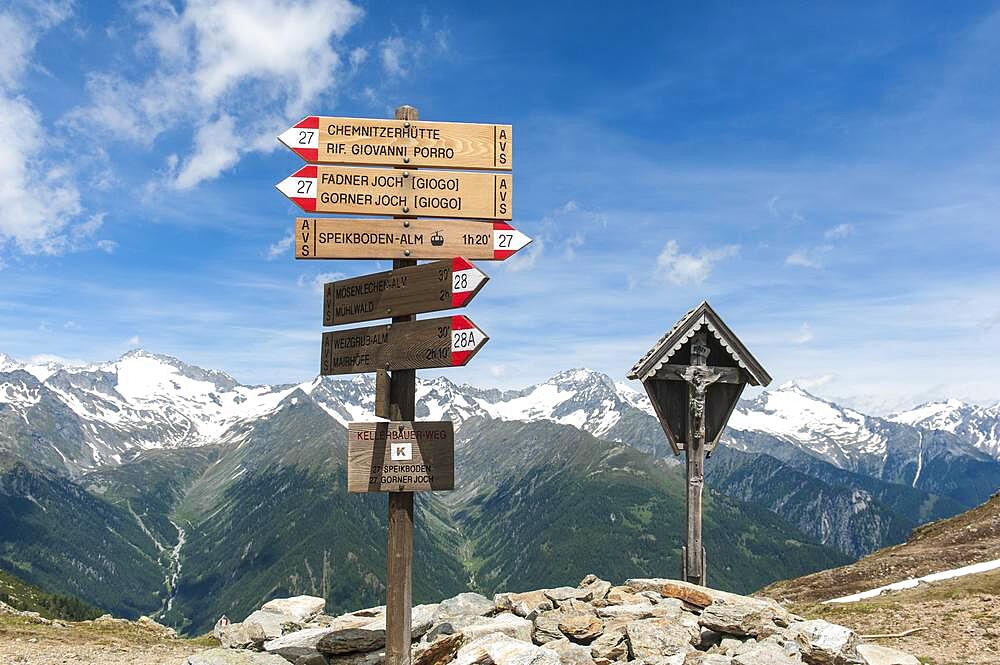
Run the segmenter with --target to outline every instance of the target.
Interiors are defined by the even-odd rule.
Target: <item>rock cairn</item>
[[[618,587],[590,575],[577,586],[497,595],[492,601],[476,593],[464,593],[437,604],[415,606],[412,611],[412,665],[608,665],[621,664],[648,665],[920,665],[916,659],[899,651],[864,644],[852,630],[820,620],[803,620],[771,600],[746,597],[668,579],[631,579]],[[190,665],[383,665],[386,627],[384,606],[366,609],[335,617],[323,614],[324,599],[306,596],[269,601],[242,622],[217,627],[216,636],[223,646],[189,657]]]

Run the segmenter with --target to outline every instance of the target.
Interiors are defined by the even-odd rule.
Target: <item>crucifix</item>
[[[703,543],[702,518],[705,461],[711,454],[746,384],[767,385],[772,380],[707,303],[703,303],[680,320],[629,373],[628,378],[641,379],[675,454],[686,453],[686,523],[685,542],[682,548],[682,577],[687,581],[701,585],[707,582],[706,550]],[[669,362],[682,359],[687,355],[688,363]],[[708,365],[709,356],[713,356],[714,365]]]
[[[692,337],[690,353],[691,365],[666,365],[663,369],[667,375],[673,373],[688,385],[688,416],[683,449],[686,459],[687,515],[686,538],[682,556],[682,576],[687,581],[702,585],[707,584],[707,570],[705,550],[702,537],[702,512],[704,481],[704,466],[706,455],[706,419],[707,397],[709,387],[718,382],[736,384],[740,382],[738,369],[730,367],[714,367],[706,365],[710,350],[705,332],[699,332]]]

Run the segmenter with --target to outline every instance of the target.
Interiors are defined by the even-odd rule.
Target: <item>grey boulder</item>
[[[313,596],[302,595],[294,597],[273,599],[261,606],[262,611],[289,616],[290,620],[299,623],[305,623],[322,612],[325,607],[325,599]]]
[[[802,663],[802,659],[798,654],[790,655],[778,644],[771,642],[758,643],[732,658],[732,665],[796,665]]]
[[[693,637],[692,632],[689,628],[669,620],[657,618],[652,618],[631,622],[625,628],[629,648],[629,652],[632,659],[639,659],[662,656],[674,656],[678,654],[685,654],[693,650],[692,641]]]
[[[208,650],[188,657],[186,661],[187,665],[287,665],[287,660],[277,655],[232,649],[222,647]]]
[[[447,617],[466,616],[484,616],[493,612],[495,608],[494,602],[482,595],[470,592],[465,592],[443,601],[438,606],[435,620]]]
[[[891,648],[873,644],[861,644],[857,646],[857,651],[867,665],[920,665],[918,659],[911,655],[901,651]]]
[[[536,646],[498,633],[494,633],[480,638],[462,647],[458,653],[453,665],[561,665],[560,657],[553,651]]]
[[[801,650],[803,660],[811,665],[865,665],[857,649],[860,639],[851,629],[821,620],[810,620],[794,623],[785,631],[785,635],[796,642]]]

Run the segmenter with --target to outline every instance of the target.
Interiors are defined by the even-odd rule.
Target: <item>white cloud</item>
[[[18,7],[11,5],[9,9],[0,14],[0,88],[14,88],[18,86],[21,78],[31,64],[30,56],[36,45],[40,33],[64,21],[71,13],[73,3],[69,0],[36,0]]]
[[[292,246],[294,242],[294,231],[293,231],[269,247],[267,253],[267,260],[273,260],[285,254]]]
[[[177,189],[188,189],[205,180],[213,179],[226,169],[232,166],[239,160],[240,140],[234,133],[234,121],[229,115],[223,114],[216,120],[198,128],[194,139],[195,147],[194,152],[187,160],[176,176],[173,183]]]
[[[581,232],[577,232],[566,239],[564,245],[564,258],[568,261],[574,260],[576,255],[576,249],[580,247],[584,244],[585,238]]]
[[[793,251],[784,259],[787,265],[810,268],[823,268],[826,260],[835,250],[834,241],[843,239],[853,234],[854,228],[852,224],[842,223],[826,230],[822,236],[827,242],[810,247],[804,247]]]
[[[666,244],[657,259],[656,276],[660,279],[679,285],[686,284],[700,284],[708,278],[715,264],[719,261],[736,255],[739,250],[738,246],[728,245],[712,249],[704,249],[695,254],[687,254],[680,252],[678,243],[674,240],[670,240]]]
[[[39,116],[24,97],[0,94],[0,145],[5,146],[0,155],[0,236],[14,239],[23,251],[30,253],[50,252],[49,243],[67,226],[70,220],[82,212],[79,191],[68,175],[62,171],[62,177],[54,177],[50,166],[45,161],[46,140]]]
[[[352,68],[355,69],[361,66],[367,60],[368,54],[367,48],[357,47],[350,52],[349,58],[349,62]]]
[[[12,10],[0,14],[0,145],[4,146],[0,154],[0,241],[12,240],[21,251],[32,254],[44,253],[55,254],[78,248],[101,224],[102,216],[98,215],[78,226],[74,223],[83,210],[75,175],[67,166],[50,160],[51,142],[40,116],[28,98],[20,92],[21,79],[32,66],[31,56],[42,33],[68,17],[71,6],[69,2],[37,2],[20,8],[20,14]]]
[[[214,178],[235,165],[246,152],[268,152],[278,147],[275,135],[285,128],[290,119],[305,115],[307,105],[336,85],[341,59],[333,44],[361,18],[363,11],[347,0],[196,0],[178,11],[169,3],[140,3],[132,8],[147,33],[139,38],[139,56],[151,56],[155,64],[143,78],[130,78],[107,72],[91,74],[87,83],[89,103],[68,113],[64,123],[83,134],[96,132],[124,141],[150,146],[160,133],[179,127],[192,129],[192,153],[183,158],[180,169],[171,168],[174,188],[187,189]],[[361,53],[356,48],[351,61],[360,64]]]
[[[406,74],[406,69],[403,64],[407,47],[405,42],[402,37],[394,36],[385,39],[381,44],[380,49],[380,55],[383,68],[389,76],[402,76]]]
[[[822,267],[822,263],[817,258],[815,250],[804,249],[794,251],[787,256],[785,260],[785,264],[799,267],[818,268]]]
[[[298,285],[301,287],[309,287],[315,293],[319,295],[323,295],[324,286],[326,283],[344,279],[348,276],[341,272],[323,272],[310,277],[302,274],[298,279]]]
[[[141,345],[141,341],[139,335],[135,335],[126,340],[126,345],[132,347],[137,347]]]
[[[791,338],[791,343],[798,345],[806,344],[814,339],[814,335],[811,328],[807,322],[803,322],[799,329],[798,333]]]
[[[840,239],[847,237],[853,233],[854,229],[853,225],[845,223],[843,223],[829,229],[824,233],[824,237],[829,240]]]

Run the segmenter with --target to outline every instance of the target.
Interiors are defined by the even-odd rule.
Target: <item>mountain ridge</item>
[[[347,380],[319,377],[297,384],[241,385],[227,373],[193,366],[173,357],[134,348],[115,361],[82,365],[45,364],[44,370],[0,354],[0,402],[25,417],[25,411],[38,401],[40,392],[48,391],[82,419],[92,459],[73,461],[88,471],[112,460],[118,464],[131,448],[178,447],[214,444],[232,425],[264,415],[297,388],[313,396],[333,418],[342,424],[358,419],[372,417],[374,380],[364,374]],[[762,432],[793,443],[842,468],[857,469],[861,459],[885,454],[887,422],[917,430],[946,431],[984,454],[1000,460],[1000,444],[981,430],[986,426],[1000,441],[1000,407],[994,420],[991,408],[968,405],[951,399],[948,426],[914,411],[879,419],[816,396],[792,382],[738,403],[730,422],[730,431]],[[559,372],[540,384],[509,390],[455,384],[444,377],[417,380],[417,418],[454,420],[459,427],[465,419],[479,415],[501,420],[551,420],[616,440],[623,438],[622,430],[636,434],[635,422],[653,414],[643,393],[602,373],[581,367]],[[119,443],[100,445],[126,426],[148,433],[134,437],[132,447]],[[660,456],[669,457],[668,448],[655,437],[647,436],[643,446]],[[20,375],[20,389],[13,388],[17,371],[28,372],[39,385]],[[963,427],[960,414],[976,420]]]

